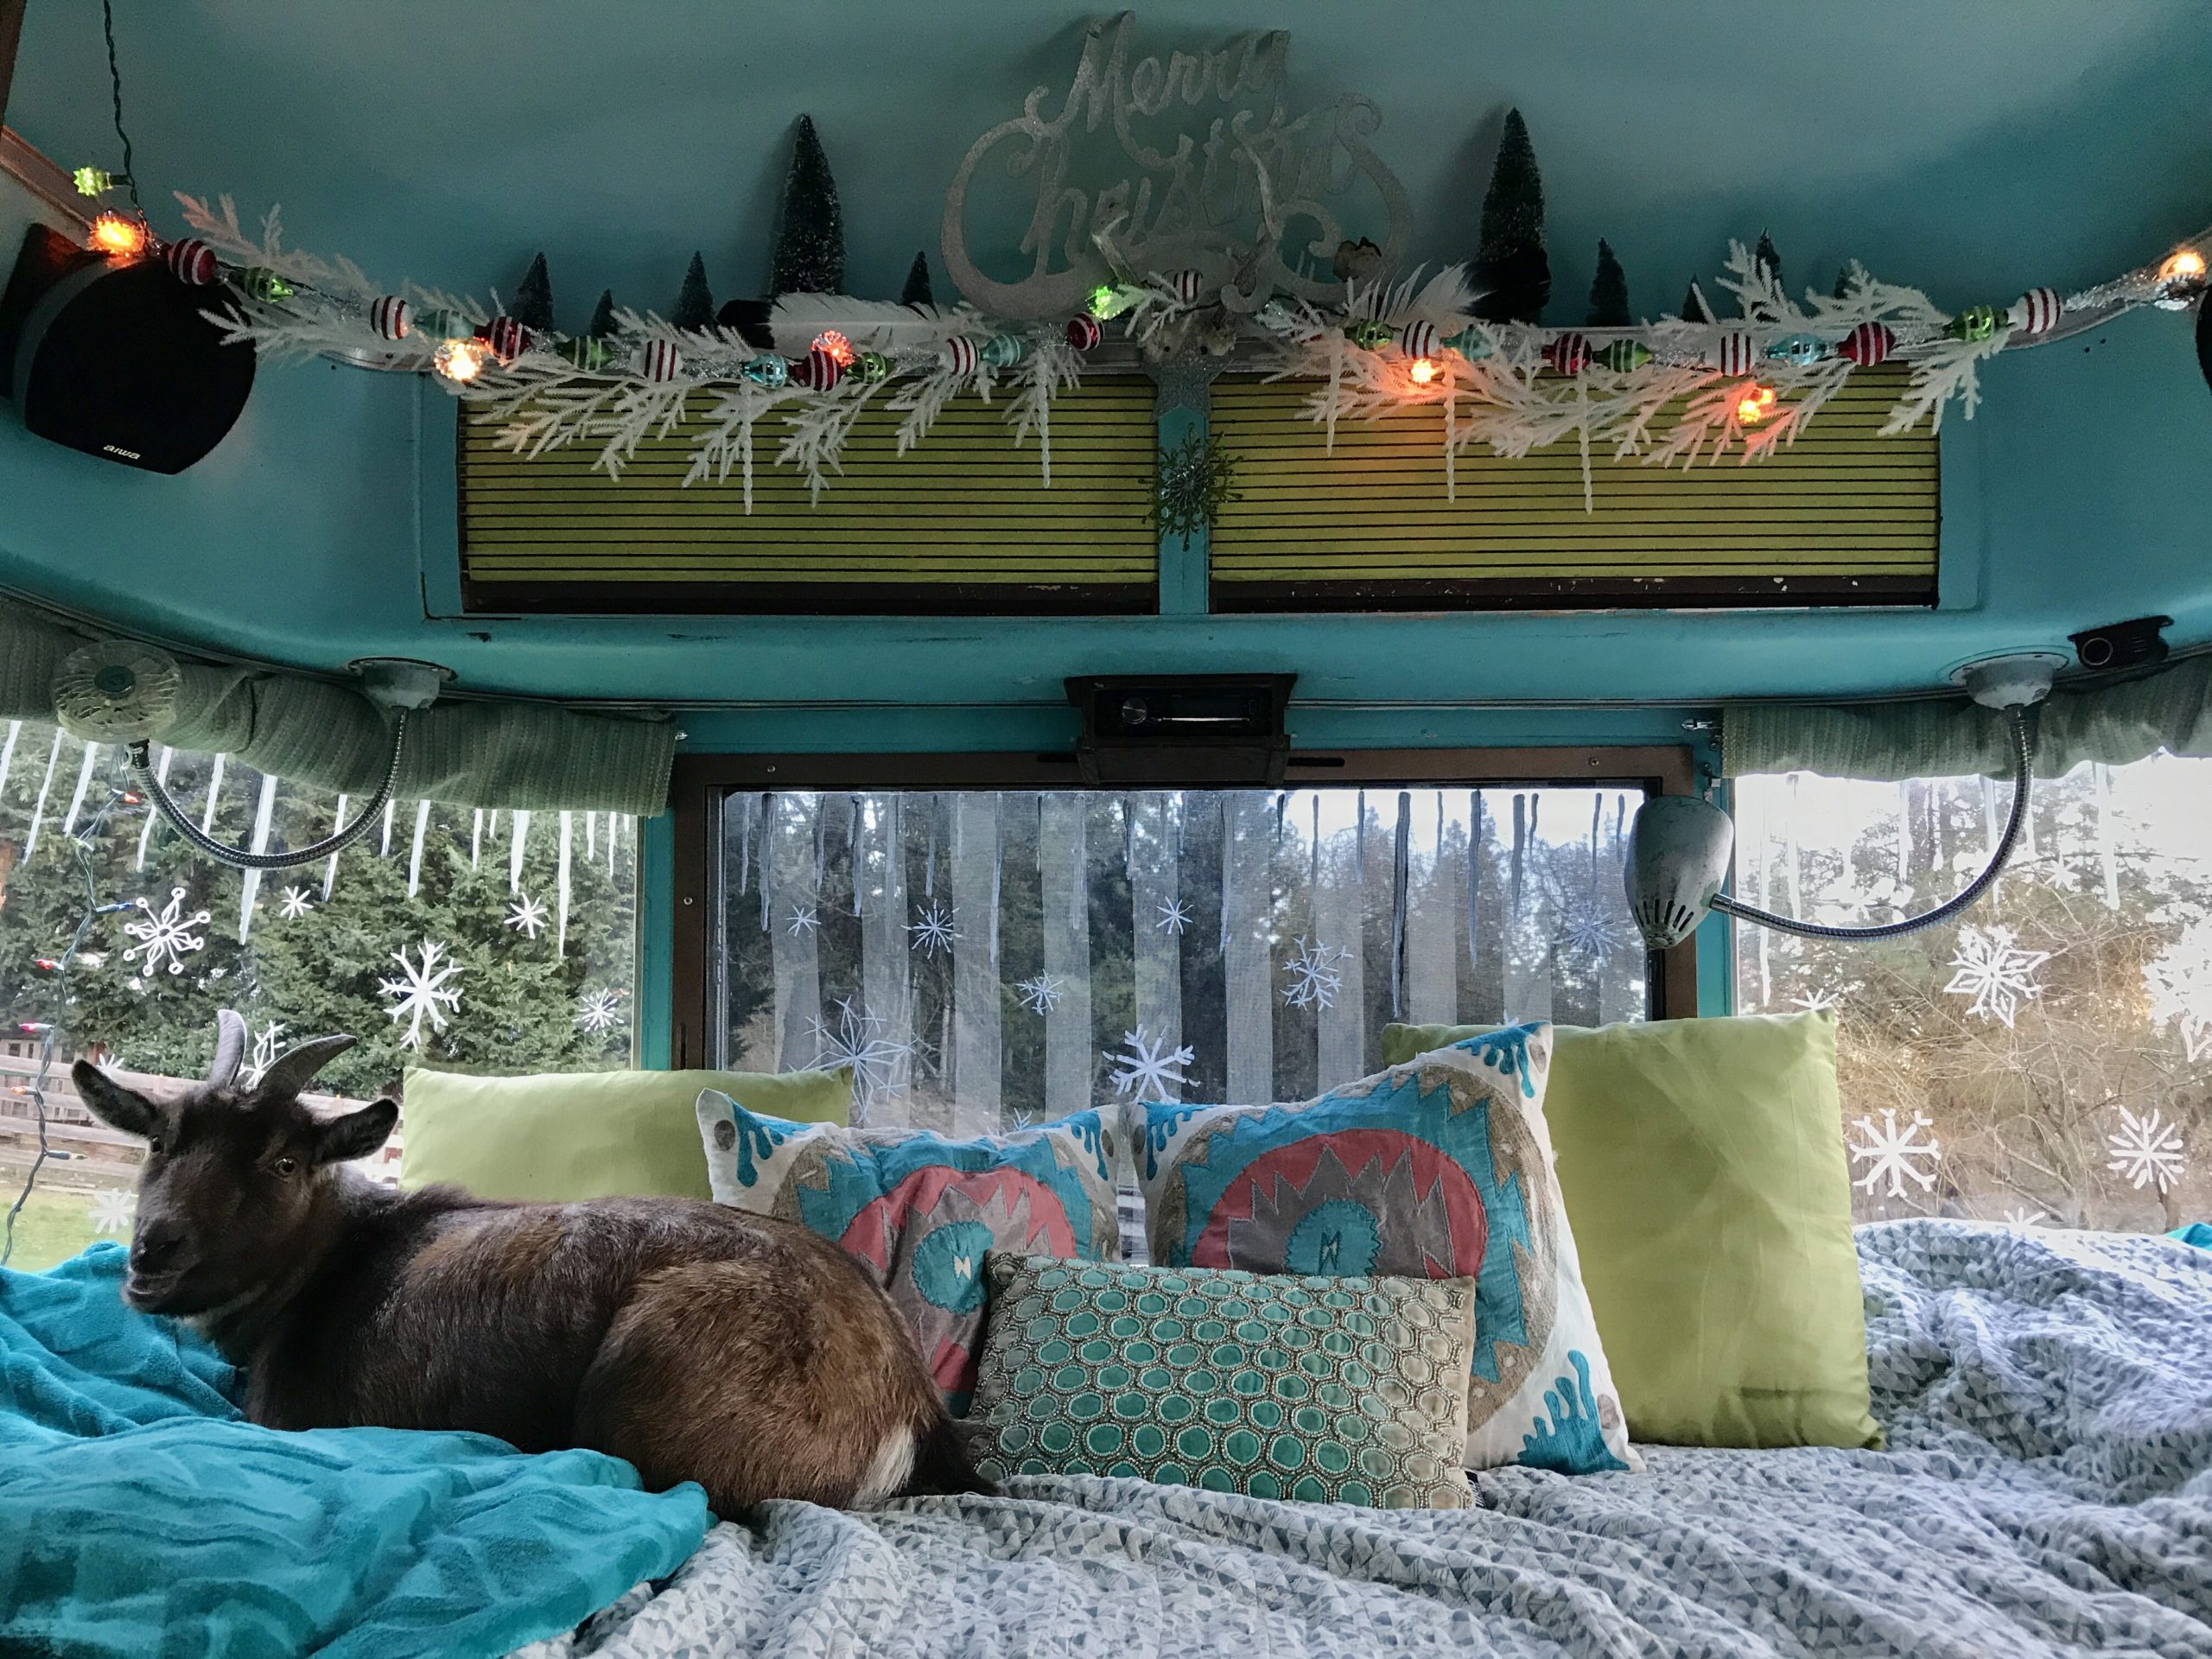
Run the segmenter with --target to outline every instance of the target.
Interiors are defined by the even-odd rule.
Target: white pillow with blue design
[[[711,1088],[700,1092],[696,1107],[713,1198],[721,1205],[794,1221],[839,1243],[869,1268],[910,1324],[922,1354],[955,1415],[965,1414],[980,1357],[986,1296],[984,1256],[990,1250],[1089,1261],[1117,1261],[1121,1255],[1110,1131],[1095,1109],[1009,1135],[951,1141],[932,1133],[792,1122],[756,1114]]]
[[[1146,1104],[1130,1128],[1145,1201],[1150,1254],[1155,1264],[1303,1274],[1475,1278],[1478,1286],[1465,1464],[1474,1469],[1514,1463],[1575,1474],[1637,1467],[1592,1311],[1557,1179],[1542,1103],[1553,1039],[1549,1026],[1533,1023],[1468,1039],[1298,1104],[1254,1106]]]

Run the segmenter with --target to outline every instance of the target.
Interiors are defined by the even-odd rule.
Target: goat
[[[343,1166],[382,1147],[399,1115],[390,1097],[334,1117],[310,1111],[297,1096],[315,1073],[355,1039],[327,1036],[290,1048],[250,1088],[237,1083],[247,1030],[238,1014],[223,1012],[210,1078],[167,1102],[138,1094],[80,1058],[73,1075],[84,1104],[109,1124],[148,1143],[123,1296],[137,1310],[188,1319],[245,1372],[247,1417],[276,1429],[359,1426],[479,1431],[531,1452],[582,1446],[630,1460],[652,1490],[695,1479],[723,1516],[772,1496],[857,1508],[912,1494],[991,1490],[972,1468],[900,1315],[853,1256],[797,1224],[690,1200],[617,1198],[572,1204],[498,1203],[446,1185],[396,1193]]]

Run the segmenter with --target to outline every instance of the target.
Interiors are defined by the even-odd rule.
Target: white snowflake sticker
[[[1350,959],[1350,952],[1329,946],[1317,939],[1310,943],[1303,936],[1295,940],[1296,951],[1285,967],[1290,980],[1284,991],[1284,1000],[1291,1007],[1332,1007],[1342,987],[1342,964]]]
[[[124,951],[125,962],[143,958],[138,974],[149,979],[166,963],[168,973],[179,976],[183,970],[183,957],[204,949],[205,935],[194,936],[189,930],[211,921],[211,912],[202,910],[186,917],[181,911],[187,890],[180,887],[172,889],[168,904],[157,913],[143,896],[134,901],[143,913],[143,919],[124,924],[124,932],[143,942]]]
[[[906,1087],[919,1048],[915,1042],[890,1033],[887,1023],[850,999],[840,999],[834,1024],[814,1017],[809,1023],[817,1047],[815,1060],[806,1070],[826,1071],[849,1066],[853,1074],[854,1097],[857,1120],[865,1122],[868,1108],[878,1099],[898,1093]]]
[[[788,932],[794,937],[811,934],[818,929],[818,918],[815,907],[794,906],[788,926]]]
[[[1881,1111],[1882,1125],[1878,1128],[1871,1117],[1861,1116],[1853,1125],[1866,1138],[1861,1142],[1847,1142],[1850,1156],[1867,1166],[1867,1173],[1853,1183],[1872,1196],[1876,1186],[1886,1178],[1889,1198],[1906,1198],[1908,1180],[1924,1193],[1932,1191],[1941,1156],[1940,1142],[1932,1135],[1922,1138],[1923,1132],[1933,1126],[1930,1118],[1917,1113],[1900,1127],[1894,1109],[1885,1108]]]
[[[518,895],[511,906],[505,919],[505,925],[534,940],[546,923],[548,908],[542,901],[524,894]]]
[[[1559,934],[1559,942],[1568,957],[1603,961],[1625,938],[1625,930],[1620,919],[1593,897],[1571,915]]]
[[[1195,1062],[1194,1050],[1188,1046],[1169,1048],[1166,1037],[1153,1039],[1141,1023],[1135,1030],[1125,1033],[1122,1052],[1109,1051],[1105,1058],[1115,1069],[1113,1080],[1117,1095],[1141,1098],[1173,1098],[1190,1080],[1182,1069]]]
[[[1984,930],[1966,925],[1959,929],[1956,953],[1951,964],[1957,971],[1943,988],[1948,993],[1973,997],[1969,1012],[1984,1019],[1999,1020],[2009,1028],[2014,1026],[2020,1001],[2039,997],[2042,988],[2034,980],[2035,970],[2049,959],[2050,953],[2021,950],[2015,946],[2012,929],[2000,925]]]
[[[248,1089],[257,1086],[278,1056],[278,1042],[285,1028],[281,1022],[270,1021],[254,1035],[251,1051],[239,1073],[239,1082]]]
[[[1154,925],[1156,928],[1175,937],[1179,937],[1185,932],[1192,918],[1192,908],[1186,901],[1179,899],[1157,906],[1160,918]]]
[[[1064,995],[1065,982],[1062,976],[1046,973],[1041,973],[1034,977],[1020,982],[1014,988],[1020,1004],[1034,1014],[1044,1015],[1057,1008]]]
[[[2187,1058],[2193,1064],[2212,1057],[2212,918],[2194,922],[2161,957],[2146,964],[2144,971],[2154,1021],[2177,1020]]]
[[[402,970],[399,977],[379,979],[379,994],[395,999],[395,1005],[386,1012],[394,1022],[408,1017],[409,1027],[399,1040],[403,1048],[420,1048],[426,1018],[434,1034],[447,1028],[446,1013],[458,1008],[461,994],[454,982],[460,971],[459,964],[448,957],[446,945],[426,938],[420,943],[420,963],[410,961],[404,948],[391,955]]]
[[[2153,1185],[2161,1198],[2178,1181],[2183,1171],[2183,1143],[2177,1128],[2163,1122],[2160,1110],[2154,1107],[2146,1116],[2139,1116],[2124,1105],[2117,1108],[2123,1127],[2107,1137],[2113,1154],[2107,1167],[2127,1179],[2136,1190]]]
[[[955,912],[950,908],[933,903],[921,912],[917,921],[906,926],[912,949],[920,950],[925,957],[950,953],[954,944],[962,937],[955,925]]]
[[[124,1189],[102,1189],[92,1193],[90,1212],[96,1234],[127,1235],[133,1230],[137,1198],[136,1192]]]
[[[2000,1218],[2003,1225],[2014,1230],[2022,1230],[2045,1225],[2050,1218],[2044,1211],[2014,1205],[2004,1211]]]
[[[621,1020],[620,1004],[621,993],[612,987],[587,991],[580,997],[575,1022],[586,1034],[601,1035],[614,1028]]]
[[[297,887],[287,887],[284,890],[280,908],[280,915],[285,919],[296,919],[307,914],[315,906],[307,890]]]

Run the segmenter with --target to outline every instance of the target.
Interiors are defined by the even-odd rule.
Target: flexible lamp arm
[[[365,832],[393,794],[404,751],[408,709],[397,708],[391,761],[377,793],[351,822],[313,846],[281,853],[257,853],[215,841],[180,810],[153,770],[147,741],[131,741],[128,749],[130,765],[153,805],[186,842],[204,856],[239,869],[265,871],[289,869],[319,861],[344,849]]]
[[[1923,914],[1889,924],[1854,926],[1831,925],[1785,917],[1717,892],[1709,900],[1712,911],[1802,937],[1866,943],[1908,935],[1943,923],[1972,906],[1997,879],[2010,859],[2024,823],[2031,797],[2036,735],[2033,706],[2014,705],[2004,709],[2015,756],[2014,791],[2006,823],[1986,865],[1965,888],[1948,901]]]

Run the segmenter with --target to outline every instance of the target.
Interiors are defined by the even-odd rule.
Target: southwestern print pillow
[[[956,1415],[964,1414],[974,1380],[985,1306],[984,1256],[989,1249],[1092,1261],[1118,1259],[1120,1246],[1112,1167],[1114,1138],[1096,1111],[1078,1113],[1046,1127],[957,1141],[931,1133],[790,1122],[753,1113],[711,1088],[698,1096],[696,1109],[714,1200],[725,1205],[797,1222],[838,1243],[869,1267],[911,1325],[923,1356]]]
[[[975,1396],[979,1470],[993,1479],[1016,1473],[1123,1476],[1260,1497],[1398,1508],[1465,1508],[1471,1499],[1462,1463],[1476,1288],[1469,1280],[1261,1275],[1237,1271],[1075,1262],[993,1254],[988,1263],[991,1313]]]
[[[1465,1462],[1472,1469],[1515,1463],[1577,1474],[1637,1465],[1586,1290],[1556,1177],[1541,1104],[1553,1033],[1538,1023],[1475,1037],[1300,1103],[1246,1107],[1147,1104],[1135,1153],[1154,1262],[1269,1273],[1475,1278],[1478,1291]]]

